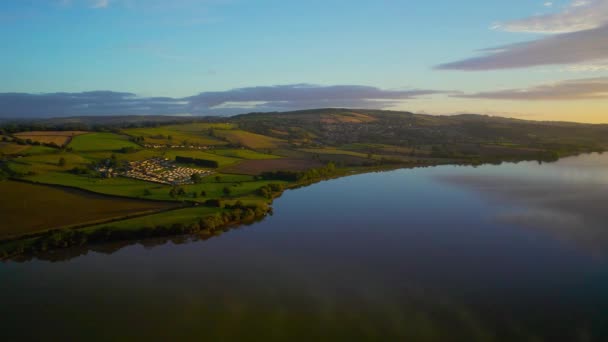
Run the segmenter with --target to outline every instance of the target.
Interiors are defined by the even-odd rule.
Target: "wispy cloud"
[[[102,8],[106,8],[109,6],[110,2],[110,0],[95,0],[92,5],[92,8],[96,8],[98,9]]]
[[[494,28],[512,32],[551,33],[562,33],[580,31],[593,29],[608,24],[608,1],[604,0],[574,0],[561,11],[543,15],[539,15],[497,24]],[[553,7],[553,2],[546,2],[545,7]]]
[[[604,60],[608,58],[608,24],[594,29],[553,35],[535,40],[482,50],[489,54],[440,65],[435,69],[448,70],[475,71],[520,68],[547,65],[562,65]]]
[[[193,96],[181,98],[159,97],[140,97],[132,93],[105,91],[98,91],[75,93],[55,93],[39,94],[17,93],[0,93],[0,117],[40,117],[94,115],[173,115],[182,114],[205,115],[228,115],[254,111],[268,111],[306,109],[324,107],[365,108],[386,108],[400,103],[405,100],[417,98],[421,96],[443,93],[442,91],[413,89],[405,90],[385,90],[368,86],[348,85],[323,86],[304,84],[267,86],[243,88],[214,92],[204,92]]]
[[[550,65],[593,64],[608,59],[608,0],[574,0],[559,12],[531,17],[497,24],[492,28],[512,32],[546,33],[551,35],[539,39],[481,50],[483,55],[443,64],[436,66],[436,69],[446,70],[476,71],[521,68]],[[553,3],[545,3],[546,7],[554,7]]]
[[[470,94],[454,94],[453,97],[484,99],[513,100],[527,100],[531,101],[540,100],[589,100],[608,99],[608,77],[598,77],[600,78],[581,79],[564,81],[541,85],[528,88],[516,89],[510,89],[488,92],[482,92]]]

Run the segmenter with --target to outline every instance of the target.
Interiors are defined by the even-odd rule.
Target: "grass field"
[[[61,151],[58,150],[58,149],[50,147],[44,146],[29,146],[31,147],[21,154],[28,155],[34,155],[51,154],[55,154]]]
[[[125,196],[135,198],[172,201],[189,200],[203,202],[208,199],[226,197],[231,198],[242,196],[256,197],[255,190],[269,183],[284,183],[279,181],[268,181],[264,180],[256,181],[250,176],[244,175],[216,174],[203,178],[203,183],[183,186],[187,194],[173,199],[170,195],[171,186],[147,182],[129,178],[119,177],[106,179],[86,177],[65,172],[47,172],[26,177],[27,180],[43,183],[76,187],[102,194],[118,196]],[[224,187],[229,187],[231,191],[229,195],[224,194]],[[216,175],[221,176],[220,183],[215,179]],[[206,191],[206,196],[200,196],[202,191]],[[194,192],[197,196],[193,197]]]
[[[125,196],[137,198],[143,198],[146,189],[154,191],[157,195],[145,198],[154,199],[170,200],[169,194],[170,186],[151,183],[134,179],[119,177],[106,179],[98,178],[92,178],[85,176],[76,175],[65,172],[48,172],[46,173],[25,177],[29,180],[42,183],[71,186],[103,194],[119,196]]]
[[[22,132],[14,134],[14,136],[19,138],[25,140],[29,139],[35,142],[44,143],[48,144],[53,143],[59,146],[62,146],[68,143],[73,137],[84,134],[89,133],[84,131],[33,131],[29,132]]]
[[[243,149],[214,149],[209,151],[211,153],[229,157],[245,159],[274,159],[281,158],[280,156],[264,153]]]
[[[354,143],[349,145],[340,146],[340,150],[350,150],[365,153],[371,152],[375,153],[386,154],[408,154],[412,152],[412,147],[404,147],[390,145],[378,144]]]
[[[219,183],[215,182],[206,182],[199,184],[186,185],[184,187],[187,195],[183,198],[186,199],[200,201],[204,201],[211,198],[233,198],[246,196],[250,198],[256,198],[255,191],[261,187],[271,183],[280,184],[286,184],[286,182],[280,181],[270,181],[266,180],[242,182],[227,182],[228,178],[224,177]],[[226,186],[232,191],[227,196],[223,191]],[[203,197],[200,196],[201,191],[205,191],[207,196]],[[194,193],[196,193],[198,197],[194,198],[190,196]],[[167,194],[159,194],[163,196]]]
[[[210,129],[219,130],[228,130],[237,128],[233,123],[192,123],[190,124],[170,125],[165,127],[172,130],[183,132],[192,132],[196,133],[205,132]]]
[[[146,227],[166,226],[170,226],[177,223],[185,224],[189,224],[197,222],[204,217],[220,211],[220,209],[216,208],[204,207],[200,206],[198,207],[186,208],[135,218],[110,223],[102,224],[86,228],[85,230],[94,230],[106,227],[114,229],[138,229]]]
[[[346,155],[364,158],[367,158],[367,154],[365,153],[358,152],[338,149],[332,148],[318,148],[314,149],[310,148],[311,149],[299,149],[302,151],[315,154],[321,154],[342,155]]]
[[[74,137],[72,141],[69,145],[74,151],[84,152],[105,151],[114,151],[119,150],[124,147],[129,147],[139,149],[140,147],[136,144],[128,140],[128,137],[111,133],[91,133],[89,134],[81,135]]]
[[[51,154],[42,154],[38,155],[36,154],[14,159],[9,162],[9,168],[19,173],[23,174],[33,172],[37,174],[49,172],[64,171],[68,170],[77,166],[82,166],[88,164],[88,160],[77,154],[73,153],[55,153]],[[59,165],[59,161],[62,157],[65,161],[65,165],[61,166]]]
[[[240,130],[216,130],[214,134],[225,139],[231,143],[253,149],[271,149],[279,147],[284,142],[283,140]]]
[[[181,145],[185,143],[188,145],[222,145],[227,143],[208,135],[208,131],[215,126],[211,124],[192,124],[190,125],[176,125],[159,127],[141,128],[123,130],[124,133],[134,137],[144,137],[144,142],[148,144],[167,145]],[[224,124],[217,124],[223,128],[232,126]]]
[[[323,165],[320,161],[312,159],[294,159],[285,158],[281,159],[257,160],[245,160],[240,163],[239,164],[224,168],[222,171],[226,173],[232,173],[250,175],[258,175],[263,172],[283,170],[284,171],[302,171],[323,166]]]
[[[53,187],[12,181],[0,182],[0,191],[2,198],[0,205],[0,217],[2,217],[2,225],[0,225],[0,238],[38,232],[50,229],[122,217],[139,213],[150,212],[170,207],[171,204],[160,202],[138,201],[140,200],[110,198],[90,194],[75,190],[66,190]]]

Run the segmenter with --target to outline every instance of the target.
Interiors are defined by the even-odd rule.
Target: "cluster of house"
[[[209,146],[205,146],[185,145],[176,145],[156,144],[145,144],[144,146],[145,148],[156,149],[163,149],[167,148],[174,149],[187,149],[202,150],[206,150],[210,148]]]
[[[149,160],[130,162],[128,170],[121,176],[152,182],[164,184],[176,185],[191,184],[192,182],[192,175],[197,174],[204,176],[209,175],[211,171],[204,170],[186,167],[180,167],[173,164],[169,159],[163,158],[154,158]]]

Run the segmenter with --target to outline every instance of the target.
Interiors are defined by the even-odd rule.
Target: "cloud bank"
[[[589,100],[608,99],[608,77],[595,78],[563,81],[550,84],[541,85],[529,88],[519,89],[511,89],[488,92],[483,92],[471,94],[457,94],[451,96],[455,97],[482,99],[511,100],[527,100],[531,101],[542,100]]]
[[[231,89],[226,91],[204,92],[193,96],[181,98],[161,97],[140,97],[133,93],[106,91],[96,91],[76,93],[52,93],[40,94],[18,93],[0,93],[0,117],[10,118],[76,116],[87,115],[180,115],[184,114],[199,115],[228,115],[254,111],[269,111],[292,110],[325,107],[364,108],[386,108],[406,100],[445,92],[433,90],[385,90],[370,86],[352,85],[323,86],[304,84],[265,86]]]

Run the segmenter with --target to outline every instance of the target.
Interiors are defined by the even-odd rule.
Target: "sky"
[[[507,1],[473,0],[400,1],[394,0],[72,0],[1,0],[0,7],[0,117],[150,114],[181,115],[228,115],[256,111],[279,111],[326,107],[369,108],[400,110],[433,114],[477,113],[526,119],[608,123],[608,0],[511,0]]]

